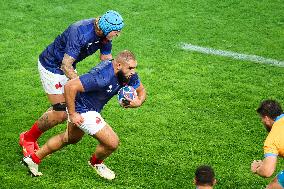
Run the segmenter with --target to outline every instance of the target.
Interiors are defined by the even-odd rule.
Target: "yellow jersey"
[[[265,157],[270,156],[280,156],[284,157],[284,113],[276,118],[274,123],[264,143],[264,155]]]

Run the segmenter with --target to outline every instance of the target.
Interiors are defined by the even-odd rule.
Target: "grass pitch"
[[[277,99],[284,105],[282,85],[284,75],[283,68],[193,52],[184,51],[178,46],[181,42],[247,54],[251,54],[284,61],[284,14],[284,5],[281,0],[267,1],[231,1],[198,0],[194,1],[123,1],[119,0],[99,2],[82,0],[78,1],[2,0],[0,7],[1,16],[0,23],[0,60],[1,70],[0,131],[1,135],[0,168],[0,188],[194,188],[192,181],[196,167],[202,164],[210,164],[215,170],[218,182],[216,188],[233,189],[264,188],[272,179],[264,179],[250,173],[250,164],[252,159],[262,159],[262,147],[266,134],[255,111],[260,101],[268,98]],[[87,161],[94,150],[97,142],[88,136],[75,146],[69,146],[43,160],[40,169],[44,175],[38,178],[32,178],[27,175],[27,169],[20,164],[21,151],[18,145],[18,137],[21,132],[30,128],[34,121],[48,108],[49,104],[41,86],[37,66],[38,56],[47,45],[70,24],[78,20],[97,16],[110,9],[117,10],[123,15],[126,25],[121,36],[113,41],[113,55],[124,49],[132,50],[137,56],[139,63],[138,72],[148,92],[148,98],[144,105],[138,109],[127,110],[121,109],[114,98],[103,110],[102,115],[118,134],[122,143],[119,148],[105,163],[116,172],[117,178],[111,182],[103,180],[87,165]],[[78,70],[81,75],[99,62],[97,54],[78,64]],[[40,138],[39,143],[43,144],[49,137],[64,130],[66,126],[62,124],[47,132]],[[283,169],[283,160],[279,159],[277,171]]]

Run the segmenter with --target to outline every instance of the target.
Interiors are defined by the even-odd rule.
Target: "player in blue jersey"
[[[134,87],[137,92],[133,100],[129,99],[129,102],[123,106],[130,108],[135,108],[141,106],[146,97],[146,92],[135,70],[137,63],[135,57],[131,52],[126,50],[121,52],[114,60],[103,61],[88,73],[67,82],[65,86],[65,96],[69,117],[66,131],[49,139],[39,150],[29,156],[24,158],[23,161],[34,176],[38,176],[42,175],[38,170],[38,165],[43,158],[69,144],[74,144],[81,140],[84,134],[85,133],[97,139],[99,143],[94,153],[90,159],[89,164],[96,170],[98,174],[104,178],[111,180],[115,178],[115,173],[105,166],[103,162],[113,151],[117,149],[119,143],[119,139],[117,135],[101,116],[100,113],[106,103],[126,84]]]
[[[42,84],[50,102],[53,106],[45,112],[34,124],[29,131],[21,133],[19,143],[23,148],[24,157],[39,149],[38,148],[37,140],[41,135],[44,132],[67,119],[66,108],[64,94],[64,86],[68,80],[78,77],[76,71],[76,64],[85,58],[100,50],[100,60],[108,60],[112,59],[111,51],[112,47],[112,39],[119,35],[124,25],[121,15],[115,11],[107,11],[105,14],[97,18],[84,20],[77,22],[69,26],[62,34],[58,35],[54,41],[40,54],[38,62],[38,67]]]

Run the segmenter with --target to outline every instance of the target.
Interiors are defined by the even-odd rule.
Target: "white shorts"
[[[42,66],[39,60],[38,61],[38,68],[40,75],[41,82],[44,89],[47,94],[63,94],[64,92],[64,85],[67,83],[68,79],[65,75],[55,74],[49,71]]]
[[[84,120],[83,124],[78,127],[86,133],[90,135],[94,135],[103,128],[106,124],[106,123],[99,113],[95,111],[88,111],[90,112],[82,113],[81,115],[84,119]]]

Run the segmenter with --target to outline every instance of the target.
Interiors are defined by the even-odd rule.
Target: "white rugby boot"
[[[115,173],[111,170],[104,164],[103,163],[99,164],[96,164],[92,165],[90,161],[88,162],[91,167],[95,169],[98,174],[102,177],[108,180],[113,180],[115,177]]]
[[[38,176],[42,176],[42,173],[38,171],[38,164],[35,163],[30,156],[26,156],[28,157],[24,157],[22,161],[24,164],[24,165],[28,167],[29,171],[32,175],[33,176],[37,177]]]

